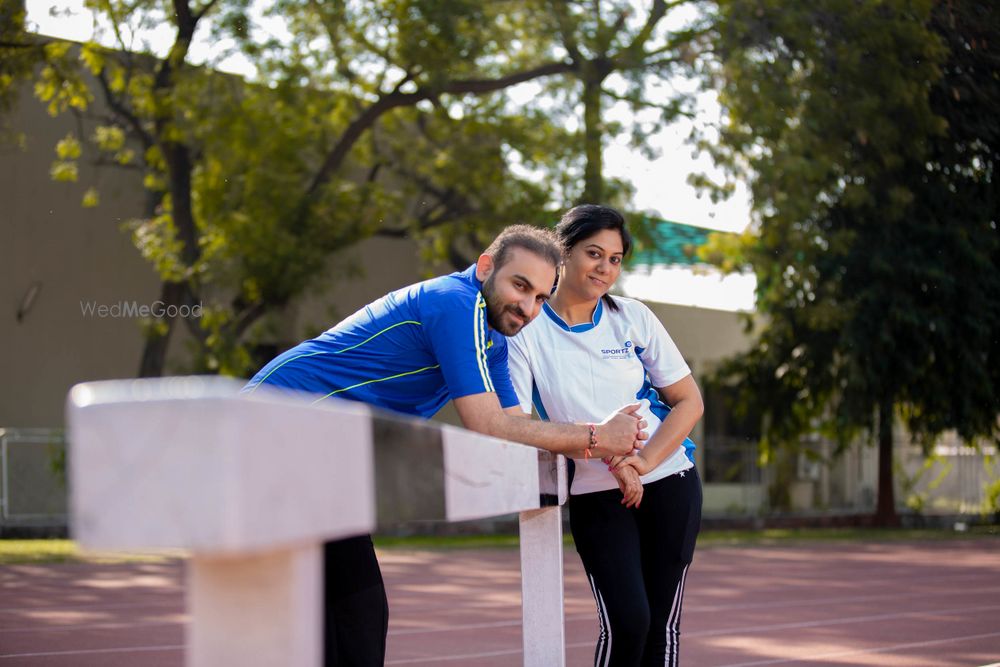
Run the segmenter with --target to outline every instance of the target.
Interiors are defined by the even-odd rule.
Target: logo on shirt
[[[620,348],[610,348],[602,349],[601,351],[603,359],[629,359],[632,353],[633,344],[630,340],[626,340]]]

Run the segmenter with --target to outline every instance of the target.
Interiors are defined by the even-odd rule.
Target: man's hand
[[[629,508],[634,507],[638,508],[643,495],[643,487],[638,473],[630,466],[625,466],[613,473],[623,495],[622,504]]]
[[[601,457],[631,454],[633,450],[642,447],[649,434],[644,431],[647,425],[638,413],[640,406],[639,402],[626,406],[607,418],[596,427],[598,445],[591,454]]]

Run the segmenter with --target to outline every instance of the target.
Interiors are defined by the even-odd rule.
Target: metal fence
[[[835,443],[813,436],[802,440],[802,450],[791,459],[792,468],[780,472],[773,466],[760,466],[757,441],[731,436],[709,436],[704,439],[700,465],[705,487],[705,505],[708,512],[721,515],[765,514],[775,510],[786,512],[869,513],[874,511],[878,484],[878,450],[873,444],[858,441],[837,455]],[[950,515],[989,512],[986,489],[1000,478],[1000,463],[996,446],[986,443],[974,448],[960,441],[953,432],[939,437],[930,452],[923,451],[905,434],[897,434],[894,444],[894,467],[895,499],[900,512],[922,515]],[[770,507],[770,487],[780,479],[788,493],[783,505]]]
[[[42,524],[47,525],[65,525],[67,520],[67,494],[65,480],[65,438],[63,429],[31,428],[0,428],[0,525]]]
[[[900,487],[903,502],[913,511],[928,514],[942,513],[949,514],[964,514],[988,512],[986,491],[987,485],[1000,477],[1000,462],[997,458],[997,448],[989,443],[975,449],[962,442],[952,433],[937,441],[929,458],[920,449],[907,443],[897,450],[897,483]]]
[[[702,474],[706,483],[760,484],[762,480],[762,469],[759,465],[759,454],[757,440],[731,436],[713,436],[706,437],[702,446],[704,454]]]

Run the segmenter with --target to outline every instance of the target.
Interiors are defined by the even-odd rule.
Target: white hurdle
[[[187,605],[191,620],[185,662],[193,667],[226,665],[316,667],[322,664],[322,543],[413,520],[467,520],[520,512],[524,665],[532,667],[565,666],[562,570],[561,507],[567,494],[563,458],[461,429],[387,414],[360,403],[329,399],[313,406],[314,397],[261,388],[249,396],[238,394],[242,383],[221,378],[190,377],[84,383],[70,390],[67,409],[72,533],[84,548],[107,550],[187,549]]]

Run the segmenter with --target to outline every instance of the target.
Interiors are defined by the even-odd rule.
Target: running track
[[[972,667],[1000,663],[1000,538],[914,543],[818,544],[788,547],[718,547],[699,550],[688,577],[683,627],[682,664],[691,666],[844,665],[928,667]],[[160,563],[35,565],[0,566],[0,667],[182,666],[183,659],[183,566],[178,560]],[[392,610],[387,665],[496,667],[520,665],[519,578],[517,550],[391,551],[380,552]],[[591,664],[597,624],[593,602],[576,554],[566,553],[567,663],[571,666]]]

